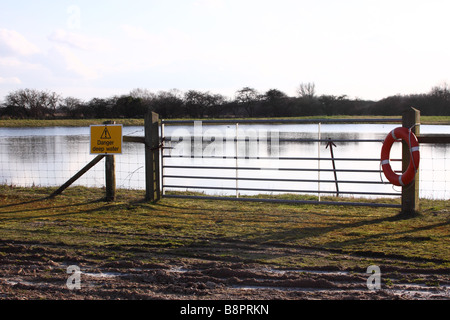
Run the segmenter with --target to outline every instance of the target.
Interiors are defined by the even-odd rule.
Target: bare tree
[[[32,89],[21,89],[8,94],[6,98],[5,104],[9,114],[12,115],[22,117],[42,118],[49,115],[54,116],[61,100],[61,98],[57,93],[45,91],[40,91]]]
[[[41,107],[45,110],[46,108],[53,118],[54,116],[55,118],[57,109],[61,100],[62,99],[60,95],[54,92],[43,92],[39,95]]]
[[[235,99],[237,103],[243,105],[244,109],[246,110],[249,117],[253,117],[254,113],[255,104],[261,99],[261,95],[254,89],[249,87],[245,87],[236,92],[236,96]]]
[[[190,116],[197,116],[202,118],[206,115],[210,116],[215,113],[213,109],[218,106],[222,104],[226,100],[223,96],[219,94],[212,94],[209,92],[202,92],[194,90],[189,90],[185,95],[184,100],[187,111]]]
[[[432,96],[437,97],[441,99],[446,101],[450,101],[450,89],[449,85],[445,82],[444,82],[439,85],[432,88],[430,93],[431,95]]]
[[[307,98],[312,99],[315,97],[315,84],[310,82],[306,83],[301,83],[297,89],[297,93],[299,97],[303,98]]]
[[[271,101],[275,101],[287,98],[289,97],[283,92],[277,89],[269,89],[264,95],[265,100],[270,102]]]
[[[76,118],[82,116],[83,111],[82,109],[83,103],[80,99],[73,97],[65,97],[60,103],[60,110],[64,113],[73,118]]]
[[[172,89],[168,91],[159,91],[155,97],[151,101],[150,106],[151,110],[159,114],[163,118],[167,118],[180,117],[184,116],[184,112],[183,108],[184,104],[181,92],[176,89]]]
[[[134,88],[136,89],[131,90],[129,95],[134,98],[139,98],[146,102],[149,101],[150,101],[156,97],[156,94],[153,93],[147,89],[138,88]]]

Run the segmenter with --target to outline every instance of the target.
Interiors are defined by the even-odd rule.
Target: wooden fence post
[[[402,213],[405,214],[411,215],[419,211],[419,171],[417,171],[414,180],[408,185],[402,188]],[[419,138],[420,132],[420,111],[416,109],[411,107],[404,111],[402,117],[402,123],[403,127],[410,128],[413,133]],[[403,143],[402,152],[402,171],[405,172],[410,162],[410,151],[406,143]]]
[[[116,186],[115,163],[115,156],[113,155],[109,155],[105,156],[105,169],[106,197],[106,201],[111,202],[115,201],[116,199]],[[115,121],[107,121],[103,123],[106,124],[115,124]]]
[[[105,167],[106,189],[106,201],[111,202],[115,201],[116,199],[116,186],[115,165],[115,156],[113,155],[109,155],[105,157]]]
[[[159,149],[160,151],[159,126],[159,115],[150,111],[146,114],[145,121],[145,159],[146,181],[146,200],[155,202],[160,200],[161,196],[160,187],[160,163],[159,158],[160,154]]]

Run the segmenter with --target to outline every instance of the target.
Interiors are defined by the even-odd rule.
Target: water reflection
[[[46,161],[48,154],[54,154],[54,144],[50,141],[55,139],[52,137],[48,138],[44,137],[34,137],[28,136],[24,137],[10,138],[6,140],[7,153],[10,157],[12,161],[21,161],[36,162],[40,160]]]

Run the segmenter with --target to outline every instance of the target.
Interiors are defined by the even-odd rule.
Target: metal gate
[[[402,124],[402,118],[390,119],[328,119],[298,120],[291,119],[281,120],[161,120],[160,134],[163,145],[161,156],[161,185],[163,197],[201,199],[280,202],[286,203],[346,205],[390,207],[401,207],[400,202],[391,200],[384,203],[379,198],[397,198],[402,196],[401,190],[395,190],[390,183],[383,178],[380,166],[380,152],[384,137],[364,137],[354,134],[332,133],[326,129],[331,125],[358,124]],[[402,161],[401,150],[397,159],[391,159],[397,166],[397,171],[401,171]],[[360,200],[373,197],[373,201]]]

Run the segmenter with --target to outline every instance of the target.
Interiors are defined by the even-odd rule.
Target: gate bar
[[[202,124],[228,124],[232,123],[234,124],[238,122],[241,124],[245,124],[278,123],[290,123],[294,124],[309,123],[315,124],[319,123],[401,123],[403,118],[381,118],[377,119],[371,118],[359,119],[355,118],[353,119],[348,119],[228,119],[206,120],[201,120]],[[192,123],[200,120],[167,120],[163,119],[161,123],[170,124],[187,124]]]
[[[266,170],[283,171],[292,171],[311,172],[315,172],[317,171],[322,172],[342,172],[365,173],[382,173],[382,170],[356,169],[327,169],[305,168],[270,168],[248,167],[241,167],[238,169],[245,171],[255,170],[256,171]],[[174,169],[202,169],[225,170],[235,170],[235,167],[229,167],[207,166],[184,166],[168,165],[164,165],[163,168]]]
[[[310,182],[314,183],[316,182],[331,183],[335,183],[360,184],[386,184],[384,185],[390,184],[390,182],[378,181],[370,181],[344,180],[340,181],[336,180],[302,179],[288,179],[266,178],[260,178],[238,177],[225,177],[203,176],[193,176],[171,175],[164,175],[164,178],[181,179],[188,179],[221,180],[233,180],[252,181],[256,181],[279,182]]]
[[[376,203],[350,202],[326,201],[302,200],[275,199],[251,198],[243,198],[223,197],[201,196],[195,196],[173,195],[164,195],[165,198],[194,199],[203,200],[237,201],[260,202],[278,203],[299,204],[308,204],[331,205],[353,206],[374,207],[379,207],[400,208],[402,205]]]
[[[253,191],[257,192],[261,191],[268,192],[293,193],[311,193],[315,194],[320,192],[321,193],[335,194],[335,191],[309,190],[302,190],[280,189],[275,189],[253,188],[239,188],[239,190],[244,191]],[[186,189],[184,190],[193,189],[199,189],[218,190],[222,190],[235,191],[235,188],[231,187],[222,187],[200,186],[194,186],[172,185],[166,185],[165,187],[169,189],[171,188]],[[362,192],[344,191],[339,192],[342,194],[366,195],[389,196],[400,196],[400,193],[394,193],[372,192]]]

